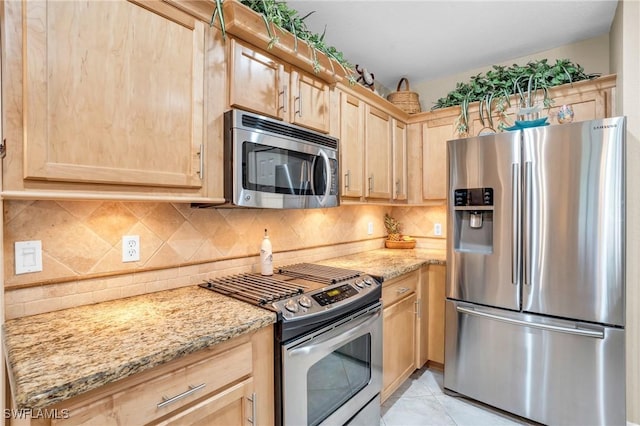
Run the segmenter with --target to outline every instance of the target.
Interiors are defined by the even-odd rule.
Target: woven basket
[[[409,83],[407,79],[403,77],[400,80],[397,87],[397,91],[391,93],[386,97],[389,101],[404,111],[410,114],[421,112],[418,93],[410,91]],[[406,90],[401,90],[403,80],[406,84]]]

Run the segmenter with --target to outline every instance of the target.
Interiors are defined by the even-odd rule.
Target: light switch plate
[[[15,242],[15,271],[16,275],[26,273],[39,272],[43,270],[42,261],[42,244],[40,240],[31,241]]]

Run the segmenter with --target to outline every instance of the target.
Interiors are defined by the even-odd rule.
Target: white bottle
[[[267,232],[266,228],[260,251],[261,269],[261,275],[269,276],[273,274],[273,268],[272,245]]]

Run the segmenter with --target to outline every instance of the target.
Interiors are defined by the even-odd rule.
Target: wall
[[[609,34],[604,35],[530,55],[512,59],[496,64],[509,66],[515,63],[524,66],[528,61],[546,58],[550,61],[566,58],[583,66],[586,73],[600,73],[604,75],[610,73],[609,62]],[[423,111],[429,111],[436,101],[454,89],[457,82],[468,82],[471,76],[486,72],[492,66],[488,66],[467,71],[435,80],[416,82],[411,82],[412,91],[418,92]]]
[[[297,261],[311,261],[382,247],[385,231],[382,218],[386,212],[396,215],[403,224],[403,233],[421,237],[420,246],[443,246],[444,239],[430,241],[434,220],[444,223],[445,209],[421,207],[393,209],[389,206],[344,205],[338,208],[307,210],[195,209],[185,204],[83,201],[6,201],[4,205],[4,257],[6,318],[12,318],[198,283],[210,275],[256,271],[263,230],[267,227],[274,247],[275,264]],[[18,275],[14,273],[14,242],[41,239],[43,248],[43,272]],[[141,262],[121,263],[121,239],[123,235],[139,235],[141,240]],[[367,235],[367,222],[374,223],[374,235]]]
[[[626,0],[619,2],[611,32],[611,71],[618,74],[617,109],[627,116],[627,232],[626,307],[626,327],[627,421],[636,424],[640,424],[640,364],[638,356],[640,352],[640,269],[637,260],[640,256],[640,194],[634,190],[640,182],[640,169],[634,166],[640,163],[640,60],[638,56],[640,49],[640,31],[637,26],[640,21],[640,2]]]

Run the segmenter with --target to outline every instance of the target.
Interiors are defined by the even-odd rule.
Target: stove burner
[[[359,271],[314,264],[304,263],[290,265],[279,268],[279,273],[292,277],[304,279],[324,284],[331,284],[347,280],[361,276],[363,273]]]
[[[273,277],[254,275],[256,274],[239,274],[205,281],[201,286],[205,288],[213,290],[225,295],[242,299],[251,303],[263,306],[276,301],[289,298],[296,295],[303,293],[307,287],[299,284],[286,282]]]

